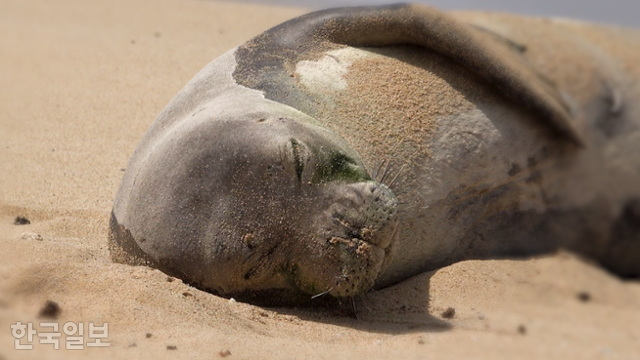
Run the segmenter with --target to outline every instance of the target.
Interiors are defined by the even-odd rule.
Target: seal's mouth
[[[368,228],[363,228],[359,232],[348,237],[343,237],[333,236],[328,241],[329,244],[340,252],[343,258],[351,258],[344,263],[340,270],[340,275],[335,278],[335,283],[327,292],[335,297],[342,297],[353,296],[368,291],[374,284],[376,279],[386,266],[392,255],[391,250],[394,247],[389,246],[395,238],[395,231],[389,236],[384,236],[385,242],[382,244],[370,238],[374,232]],[[394,231],[396,227],[395,224],[392,225]]]

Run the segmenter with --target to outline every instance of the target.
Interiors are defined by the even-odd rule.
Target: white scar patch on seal
[[[355,61],[372,57],[376,54],[357,48],[347,47],[341,49],[333,50],[328,52],[319,60],[315,61],[305,60],[299,61],[296,65],[296,73],[300,79],[300,83],[309,89],[319,92],[331,92],[346,89],[348,84],[344,77],[348,72],[349,68]]]

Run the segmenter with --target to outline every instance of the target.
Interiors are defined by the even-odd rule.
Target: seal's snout
[[[347,185],[342,184],[339,189],[334,190],[335,195],[339,196],[327,210],[331,219],[326,236],[328,246],[334,257],[340,259],[339,271],[329,284],[329,292],[332,296],[341,297],[352,296],[370,289],[378,276],[384,269],[391,258],[396,238],[396,217],[397,199],[389,188],[382,184],[369,181]]]

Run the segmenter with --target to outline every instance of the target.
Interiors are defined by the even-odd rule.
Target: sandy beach
[[[563,253],[527,260],[467,261],[421,275],[357,300],[350,310],[279,308],[264,308],[225,299],[197,290],[154,269],[111,263],[107,247],[107,229],[113,199],[128,160],[146,129],[169,101],[206,63],[272,26],[306,12],[301,9],[239,3],[189,0],[0,0],[0,214],[0,359],[217,359],[393,359],[640,359],[640,282],[623,281],[573,254]],[[39,333],[41,322],[85,324],[83,343],[89,342],[88,325],[108,323],[108,347],[67,351],[64,333],[58,350],[34,336],[32,350],[15,350],[11,324],[32,322]],[[57,318],[39,315],[47,300],[59,304]],[[16,217],[28,218],[29,224],[15,225]]]

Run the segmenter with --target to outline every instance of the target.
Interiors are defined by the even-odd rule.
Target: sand
[[[0,359],[148,358],[197,359],[411,358],[500,359],[628,359],[640,357],[640,283],[624,282],[568,252],[531,260],[468,261],[410,279],[404,283],[370,294],[354,303],[355,311],[255,307],[198,291],[153,269],[111,263],[107,249],[107,225],[113,197],[127,161],[146,128],[177,91],[202,67],[216,57],[269,27],[305,11],[257,5],[183,0],[58,0],[4,0],[0,1],[0,191]],[[88,323],[109,323],[108,347],[66,351],[64,340],[59,351],[34,339],[34,350],[14,350],[10,324],[42,321],[84,323],[84,343],[88,342]],[[57,302],[61,311],[55,321],[37,318],[47,300]],[[17,215],[27,218],[30,224],[13,225]]]

